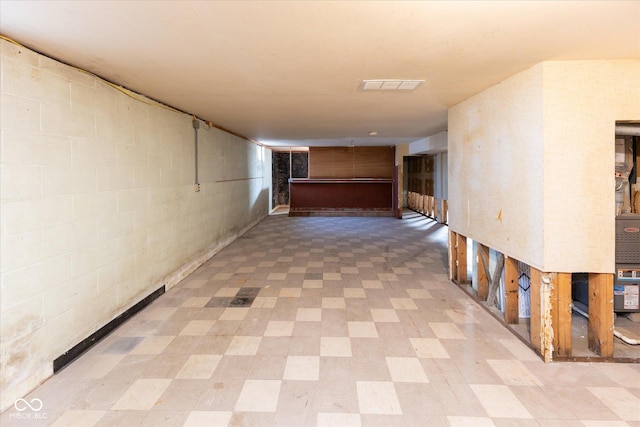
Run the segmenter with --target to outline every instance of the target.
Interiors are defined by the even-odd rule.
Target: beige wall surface
[[[542,66],[535,66],[450,109],[448,117],[448,192],[449,226],[455,231],[534,266],[543,266],[543,172],[542,168],[543,150]]]
[[[267,215],[269,202],[271,151],[202,123],[199,132],[199,164],[201,192],[194,192],[194,131],[191,117],[162,107],[142,97],[133,98],[84,73],[0,39],[2,76],[0,117],[1,139],[1,196],[0,309],[2,408],[6,408],[52,373],[52,361],[163,284],[174,285],[213,254]]]
[[[595,272],[614,273],[614,129],[616,120],[640,120],[640,61],[564,61],[541,63],[450,109],[449,114],[449,194],[450,226],[456,231],[544,271],[561,272]]]
[[[581,271],[613,273],[615,269],[615,196],[614,191],[615,121],[620,120],[640,120],[640,61],[565,61],[567,62],[544,62],[544,191],[545,195],[544,262],[547,271]]]

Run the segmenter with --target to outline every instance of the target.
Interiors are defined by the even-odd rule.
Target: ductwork
[[[615,128],[615,135],[620,136],[640,136],[640,123],[637,124],[633,123],[628,123],[626,124],[617,124]]]

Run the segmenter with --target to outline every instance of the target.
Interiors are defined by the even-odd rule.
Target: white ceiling
[[[0,1],[0,33],[29,47],[240,134],[270,145],[388,145],[413,141],[447,129],[447,108],[543,60],[606,59],[640,59],[640,1],[233,1]],[[422,79],[426,81],[414,92],[360,91],[362,79]],[[370,131],[378,131],[375,137],[368,136]]]

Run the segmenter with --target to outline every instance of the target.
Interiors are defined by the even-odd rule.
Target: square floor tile
[[[111,409],[114,410],[150,410],[164,392],[171,382],[171,379],[138,379],[132,384],[114,405]]]
[[[429,326],[433,331],[436,336],[441,339],[466,339],[466,337],[456,324],[452,322],[429,322]]]
[[[364,289],[362,288],[344,288],[343,292],[345,298],[366,298],[366,294]]]
[[[338,281],[342,280],[342,278],[341,273],[338,273],[326,272],[324,273],[323,274],[323,280],[328,281]]]
[[[210,379],[222,358],[222,355],[191,355],[180,371],[176,376],[177,379]]]
[[[231,341],[224,354],[227,355],[243,355],[252,356],[256,355],[259,347],[261,343],[262,337],[254,336],[234,336]]]
[[[210,320],[192,320],[184,327],[180,333],[180,335],[190,335],[195,336],[202,335],[206,335],[213,326],[216,321]]]
[[[267,280],[278,281],[282,281],[286,279],[287,275],[287,273],[269,273],[268,277],[267,275]]]
[[[319,380],[319,368],[320,356],[288,356],[286,364],[283,379],[286,380],[292,380],[315,381]]]
[[[370,309],[373,321],[376,322],[400,322],[395,309]]]
[[[476,396],[485,409],[488,415],[495,418],[508,418],[529,419],[533,418],[526,408],[509,388],[508,386],[498,385],[488,385],[472,384],[470,386]]]
[[[360,322],[354,321],[352,322],[347,322],[349,333],[349,337],[356,337],[363,338],[374,337],[378,337],[376,326],[374,322]]]
[[[299,298],[301,295],[302,289],[300,288],[283,288],[280,290],[279,297]]]
[[[417,310],[418,308],[412,298],[390,298],[390,300],[392,307],[396,309],[411,310]]]
[[[239,288],[235,287],[224,287],[220,289],[215,293],[214,297],[234,297],[238,292]]]
[[[296,321],[307,321],[318,322],[322,320],[322,309],[318,308],[298,308],[296,315]]]
[[[346,413],[325,413],[321,412],[317,414],[317,427],[361,427],[362,425],[361,421],[360,414]]]
[[[362,280],[362,284],[363,288],[368,289],[384,289],[384,287],[381,280]]]
[[[266,337],[289,336],[292,336],[295,321],[269,321],[267,325],[266,329],[263,335]]]
[[[246,380],[240,394],[235,406],[235,411],[240,412],[276,412],[281,386],[281,380]]]
[[[161,354],[166,348],[173,340],[176,336],[148,336],[129,353],[132,354]]]
[[[231,411],[191,411],[183,426],[184,427],[192,427],[215,426],[227,426],[233,414]]]
[[[424,383],[428,383],[429,381],[418,358],[400,357],[386,357],[386,362],[393,382]]]
[[[249,310],[249,307],[230,307],[225,309],[221,315],[220,314],[219,320],[244,320]]]
[[[303,283],[303,288],[307,288],[316,289],[323,288],[323,281],[321,280],[304,280]]]
[[[320,355],[326,357],[352,357],[351,340],[347,337],[321,337],[320,350]]]
[[[410,341],[414,348],[418,357],[423,358],[449,359],[450,357],[447,351],[442,345],[438,339],[432,338],[410,338]]]
[[[360,413],[365,414],[402,414],[402,411],[399,400],[392,382],[372,381],[357,381],[356,384]]]
[[[345,302],[345,298],[341,297],[323,297],[322,300],[322,308],[325,309],[345,309],[346,306]]]
[[[432,298],[432,297],[428,290],[424,289],[406,289],[406,291],[410,298],[415,299],[428,299]]]
[[[101,410],[66,410],[50,427],[61,427],[78,426],[89,427],[93,426],[104,416],[107,411]]]

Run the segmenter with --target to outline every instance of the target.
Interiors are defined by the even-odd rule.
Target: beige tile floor
[[[640,426],[640,365],[585,363],[544,364],[530,350],[446,278],[446,227],[409,212],[402,221],[390,218],[291,218],[281,215],[269,217],[25,398],[42,400],[43,408],[39,412],[7,410],[0,417],[1,426],[284,426]],[[254,297],[249,306],[230,306],[233,298]]]

